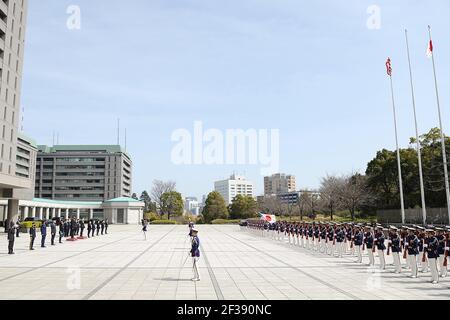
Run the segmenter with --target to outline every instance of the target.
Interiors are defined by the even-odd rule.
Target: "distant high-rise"
[[[271,176],[264,177],[264,195],[267,196],[275,195],[292,192],[296,192],[296,180],[295,176],[279,173]]]
[[[219,192],[222,196],[227,204],[231,204],[232,200],[238,195],[250,196],[253,197],[254,187],[252,182],[247,181],[245,177],[233,174],[229,179],[224,180],[215,182],[215,191]]]
[[[27,0],[0,0],[0,198],[13,198],[13,189],[28,189],[32,187],[32,175],[25,174],[23,162],[26,157],[22,157],[18,152],[18,147],[19,143],[20,111],[21,88],[22,82],[22,70],[24,54],[24,41],[27,11]]]

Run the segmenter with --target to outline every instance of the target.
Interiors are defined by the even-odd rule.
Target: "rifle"
[[[388,257],[390,254],[391,244],[391,243],[388,244],[387,255]]]
[[[426,251],[425,244],[425,240],[423,240],[423,253],[422,262],[425,263],[426,261]]]

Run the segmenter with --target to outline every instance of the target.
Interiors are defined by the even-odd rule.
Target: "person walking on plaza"
[[[104,222],[103,219],[100,223],[101,231],[101,235],[105,234],[104,233]]]
[[[142,231],[144,235],[144,240],[147,240],[147,231],[148,223],[146,219],[142,219]]]
[[[33,247],[36,236],[36,226],[34,222],[31,227],[29,232],[30,236],[30,244],[29,248],[30,250],[34,250],[34,248]]]
[[[11,220],[10,225],[8,232],[8,254],[14,254],[14,250],[15,234],[15,226],[13,222]]]
[[[199,248],[200,244],[200,240],[198,236],[198,231],[195,227],[192,230],[192,237],[191,248],[190,253],[192,258],[193,264],[193,268],[194,278],[192,278],[192,281],[200,281],[200,274],[198,268],[198,263],[200,256],[200,252]]]
[[[375,234],[374,242],[376,246],[377,251],[380,262],[380,268],[381,270],[385,270],[386,263],[385,262],[385,255],[384,250],[386,250],[386,247],[384,243],[385,241],[385,237],[383,233],[384,229],[380,226],[377,227],[377,231]]]
[[[92,221],[90,220],[88,221],[87,230],[87,235],[89,239],[91,236],[92,225]]]
[[[85,230],[85,224],[84,219],[81,219],[80,222],[80,238],[83,238],[84,228]]]
[[[47,229],[46,222],[43,222],[40,229],[41,233],[41,248],[45,248],[46,247],[45,245],[45,241],[47,233]]]
[[[55,222],[52,221],[50,224],[51,232],[51,245],[53,246],[55,245],[54,240],[55,242],[56,232],[56,227]]]
[[[431,281],[433,284],[437,284],[439,282],[438,259],[439,255],[438,251],[438,247],[439,245],[438,240],[435,235],[435,231],[431,229],[427,229],[429,230],[426,230],[427,234],[427,238],[425,240],[424,249],[427,254],[430,269],[432,278]]]
[[[72,240],[74,239],[77,227],[77,223],[75,218],[74,217],[71,219],[70,226],[70,236]]]

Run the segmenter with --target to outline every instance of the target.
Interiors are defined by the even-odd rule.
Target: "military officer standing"
[[[84,238],[83,235],[85,227],[85,224],[84,219],[81,219],[80,222],[80,238]]]
[[[417,278],[417,256],[419,253],[419,240],[417,236],[415,234],[415,229],[413,228],[408,228],[407,230],[408,234],[405,239],[405,244],[404,242],[405,250],[405,254],[407,258],[411,271],[411,276],[409,277],[416,278]]]
[[[34,222],[31,227],[29,232],[30,236],[30,247],[29,245],[30,250],[34,250],[33,245],[34,245],[34,241],[36,237],[36,226]]]
[[[191,248],[190,252],[193,262],[193,266],[194,278],[192,278],[192,281],[200,281],[200,274],[198,268],[198,261],[200,257],[200,252],[199,248],[200,244],[200,241],[198,237],[198,231],[195,227],[192,230],[192,237]]]
[[[104,225],[105,227],[105,234],[108,234],[108,231],[107,233],[108,229],[108,225],[109,225],[108,219],[105,219]]]
[[[64,236],[64,221],[60,221],[59,224],[59,243],[62,243],[62,239]]]
[[[8,232],[8,254],[14,254],[14,250],[15,234],[15,227],[13,222],[11,220],[10,225]]]
[[[363,243],[363,237],[364,239],[363,233],[358,226],[357,228],[356,226],[354,234],[354,238],[353,240],[357,255],[357,263],[362,263],[362,249],[361,247]]]
[[[55,244],[54,242],[56,234],[56,226],[54,222],[53,221],[50,223],[51,233],[51,245],[54,246]]]
[[[385,261],[385,257],[384,250],[386,250],[385,241],[385,237],[383,233],[384,229],[380,226],[378,227],[377,228],[377,232],[376,232],[374,241],[376,245],[376,249],[377,249],[380,262],[380,269],[385,270],[385,265],[386,265]]]
[[[366,229],[366,231],[364,235],[364,243],[367,249],[369,260],[369,266],[374,266],[375,264],[373,251],[374,245],[374,239],[373,235],[371,231],[372,228],[368,226],[364,229]]]
[[[398,229],[396,227],[392,226],[390,227],[391,233],[390,238],[388,241],[392,252],[393,260],[395,268],[395,273],[401,273],[402,268],[401,266],[401,262],[400,255],[402,251],[401,248],[401,241],[400,237],[398,233]]]
[[[47,229],[46,222],[43,222],[40,229],[41,233],[41,248],[45,248],[46,247],[45,245],[45,241],[47,233]]]
[[[427,234],[427,238],[425,240],[424,248],[427,254],[429,264],[430,272],[431,270],[432,282],[433,284],[437,284],[439,282],[438,261],[439,254],[438,251],[438,240],[435,235],[435,231],[431,229],[426,230]]]
[[[447,268],[444,264],[444,260],[446,244],[446,239],[444,235],[444,229],[440,228],[436,228],[437,234],[436,239],[437,237],[438,243],[438,255],[439,253],[438,262],[440,272],[440,276],[444,278],[446,276],[447,272]]]

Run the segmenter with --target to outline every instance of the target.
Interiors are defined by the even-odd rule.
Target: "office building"
[[[228,179],[219,181],[216,181],[214,185],[215,191],[219,192],[222,196],[227,204],[231,204],[232,200],[238,195],[248,196],[253,197],[254,191],[254,187],[253,182],[247,181],[245,177],[234,174]]]
[[[264,195],[268,196],[273,195],[288,193],[296,191],[296,180],[295,176],[279,173],[271,176],[264,177]]]
[[[199,215],[200,211],[201,204],[198,201],[196,197],[186,197],[185,202],[185,211],[187,214],[196,215],[196,216]]]
[[[116,198],[131,197],[132,173],[132,162],[129,156],[120,145],[60,145],[51,147],[45,146],[39,146],[39,151],[37,156],[36,171],[35,197],[38,198],[68,201],[105,201]]]

